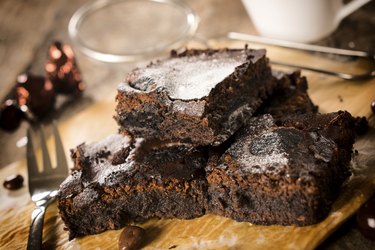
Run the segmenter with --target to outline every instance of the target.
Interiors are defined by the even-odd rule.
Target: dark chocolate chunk
[[[25,106],[36,116],[39,118],[46,116],[50,111],[54,109],[55,100],[56,96],[53,84],[47,79],[43,77],[30,74],[22,74],[17,77],[16,93],[16,97],[17,103],[20,107]]]
[[[64,44],[56,41],[51,44],[48,51],[47,64],[46,62],[45,68],[47,77],[53,84],[57,92],[63,94],[72,94],[77,96],[81,95],[86,86],[82,79],[80,71],[76,62],[74,53],[72,49],[68,44]]]
[[[126,226],[122,231],[119,238],[119,242],[118,244],[119,250],[135,250],[139,249],[142,243],[144,237],[145,231],[143,228],[136,226]]]
[[[11,175],[7,177],[4,181],[3,186],[7,189],[12,190],[16,190],[20,189],[23,185],[23,183],[24,179],[22,175],[16,174],[18,175]]]
[[[10,132],[15,130],[19,127],[21,122],[24,117],[24,112],[22,112],[20,108],[16,103],[14,100],[9,99],[4,102],[0,109],[0,127],[5,130]]]

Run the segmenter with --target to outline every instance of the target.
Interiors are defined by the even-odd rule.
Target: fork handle
[[[32,213],[31,219],[31,223],[29,233],[28,241],[27,246],[27,250],[38,250],[42,249],[42,234],[44,217],[46,209],[46,205],[40,205],[42,206],[37,206]]]

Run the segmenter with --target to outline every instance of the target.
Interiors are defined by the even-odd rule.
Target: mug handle
[[[344,18],[362,6],[367,3],[371,1],[372,0],[352,0],[347,4],[343,5],[339,10],[336,16],[336,20],[338,23]]]

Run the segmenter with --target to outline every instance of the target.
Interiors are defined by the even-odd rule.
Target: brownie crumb
[[[336,96],[338,97],[339,102],[343,103],[342,102],[344,101],[341,95]]]

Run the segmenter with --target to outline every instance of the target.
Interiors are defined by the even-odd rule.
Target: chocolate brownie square
[[[327,216],[342,184],[350,174],[349,165],[352,146],[354,139],[354,120],[348,112],[337,112],[329,114],[316,114],[287,117],[282,120],[277,120],[268,114],[255,118],[235,136],[234,142],[222,155],[217,153],[212,154],[206,169],[207,173],[209,202],[208,212],[232,218],[238,221],[243,221],[265,225],[275,224],[304,226],[317,223]]]
[[[267,114],[271,114],[274,118],[281,117],[292,114],[298,114],[317,113],[318,107],[313,103],[308,94],[308,85],[306,77],[300,75],[300,71],[296,71],[291,73],[287,73],[280,71],[273,70],[273,74],[277,81],[277,85],[271,97],[267,99],[261,107],[257,112],[258,115]]]
[[[143,138],[186,142],[198,145],[217,145],[223,142],[232,135],[252,117],[256,110],[272,92],[276,85],[276,81],[271,72],[265,50],[246,49],[196,50],[187,50],[182,53],[172,53],[170,58],[152,63],[146,67],[137,69],[131,72],[118,88],[116,112],[115,118],[120,126],[121,133]]]
[[[171,218],[190,219],[204,215],[206,208],[206,183],[204,169],[207,159],[206,153],[202,150],[194,148],[187,144],[169,142],[162,145],[150,144],[145,146],[142,139],[131,140],[121,135],[112,135],[99,142],[91,144],[82,144],[72,151],[72,156],[75,163],[72,174],[62,183],[58,196],[58,206],[60,214],[70,234],[70,238],[99,233],[107,230],[120,228],[130,222],[138,222],[153,218]]]

